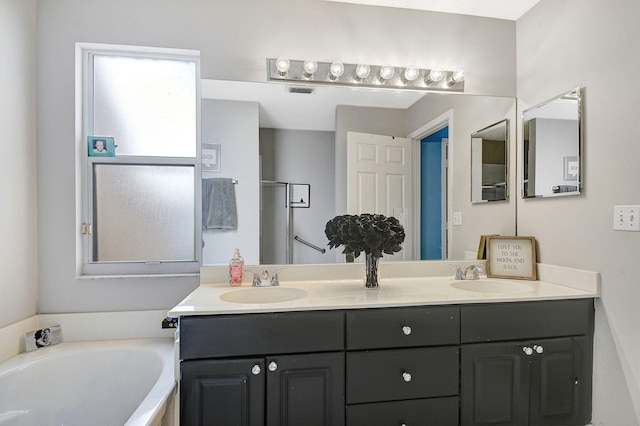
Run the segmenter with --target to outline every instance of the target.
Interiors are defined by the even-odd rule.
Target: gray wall
[[[0,158],[0,194],[2,198],[0,213],[0,328],[36,314],[37,290],[37,225],[35,125],[36,92],[35,77],[36,53],[36,0],[0,0],[0,51],[2,58],[0,69],[0,128],[3,140]]]
[[[269,133],[268,141],[273,150],[261,149],[263,157],[263,172],[268,173],[268,179],[277,181],[310,185],[310,208],[292,208],[292,237],[295,235],[317,246],[328,249],[324,228],[327,221],[335,216],[334,198],[335,162],[335,132],[274,129],[261,129],[261,138]],[[334,261],[333,254],[328,250],[323,254],[294,240],[292,244],[292,263],[327,263]],[[266,171],[264,159],[270,157],[272,170]]]
[[[258,128],[259,118],[259,104],[254,102],[227,101],[202,99],[202,143],[216,143],[221,145],[220,172],[203,172],[203,178],[218,178],[223,177],[235,179],[238,183],[234,186],[236,200],[237,228],[233,230],[203,230],[203,265],[227,264],[232,257],[235,248],[239,249],[247,264],[259,264],[259,211],[256,204],[259,194]]]
[[[594,425],[640,425],[640,335],[637,328],[640,323],[640,279],[636,270],[640,253],[640,233],[613,231],[613,206],[619,204],[640,204],[640,175],[637,121],[640,87],[637,75],[640,64],[640,44],[637,27],[640,14],[640,3],[636,0],[619,0],[615,2],[604,0],[542,0],[534,9],[517,22],[519,108],[525,109],[579,85],[585,87],[585,189],[583,195],[562,198],[518,200],[518,234],[536,236],[542,262],[598,271],[602,277],[602,296],[596,306],[595,364],[593,405]]]

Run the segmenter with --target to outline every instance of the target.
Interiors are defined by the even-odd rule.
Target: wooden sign
[[[535,237],[486,236],[487,261],[486,268],[487,277],[521,279],[536,280],[536,244]]]

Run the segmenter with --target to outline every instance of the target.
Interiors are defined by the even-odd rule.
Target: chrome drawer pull
[[[259,365],[257,364],[253,366],[251,372],[255,375],[259,375],[261,373],[261,369]]]
[[[410,382],[412,379],[412,377],[410,373],[404,372],[402,375],[405,382]]]
[[[404,334],[408,336],[409,335],[411,334],[412,330],[410,326],[403,326],[402,330]]]
[[[273,372],[277,370],[278,366],[276,362],[274,361],[272,361],[268,366],[269,371]]]
[[[536,345],[534,345],[534,349],[538,354],[542,354],[544,350],[542,346]]]
[[[524,353],[528,356],[532,355],[533,353],[533,349],[530,347],[523,347],[522,349]]]

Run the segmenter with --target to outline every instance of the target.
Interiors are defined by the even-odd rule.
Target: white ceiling
[[[329,1],[358,4],[411,9],[477,16],[510,20],[517,20],[541,0],[324,0]]]
[[[335,122],[336,106],[343,105],[394,108],[406,109],[423,96],[425,92],[408,91],[364,89],[328,86],[315,86],[312,94],[289,93],[288,87],[296,86],[287,84],[213,80],[203,79],[201,85],[203,99],[233,100],[258,102],[260,106],[260,127],[267,128],[328,131],[335,131]]]

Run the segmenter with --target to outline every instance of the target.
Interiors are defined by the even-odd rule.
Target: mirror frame
[[[521,166],[521,196],[523,199],[556,197],[580,195],[584,188],[584,163],[583,110],[583,89],[580,85],[574,88],[537,105],[523,110],[521,117],[521,138],[520,147],[522,151]],[[530,195],[526,192],[528,176],[525,175],[527,157],[525,147],[525,134],[526,124],[525,115],[533,111],[548,105],[553,102],[568,97],[575,98],[578,118],[577,143],[578,169],[578,175],[576,183],[577,190],[569,192],[546,193]]]
[[[471,204],[480,204],[489,202],[504,201],[509,201],[509,192],[510,188],[509,183],[509,175],[510,171],[509,164],[509,155],[510,157],[509,143],[510,119],[506,118],[483,128],[471,134],[471,162],[470,166],[471,188]],[[504,124],[504,148],[505,152],[504,161],[505,172],[504,173],[505,187],[504,189],[505,193],[503,198],[487,199],[474,200],[474,167],[475,163],[474,158],[473,139],[478,137],[483,132],[488,130]],[[482,192],[483,181],[481,177],[480,187]],[[480,172],[482,177],[482,169]],[[481,159],[480,164],[483,164]]]

